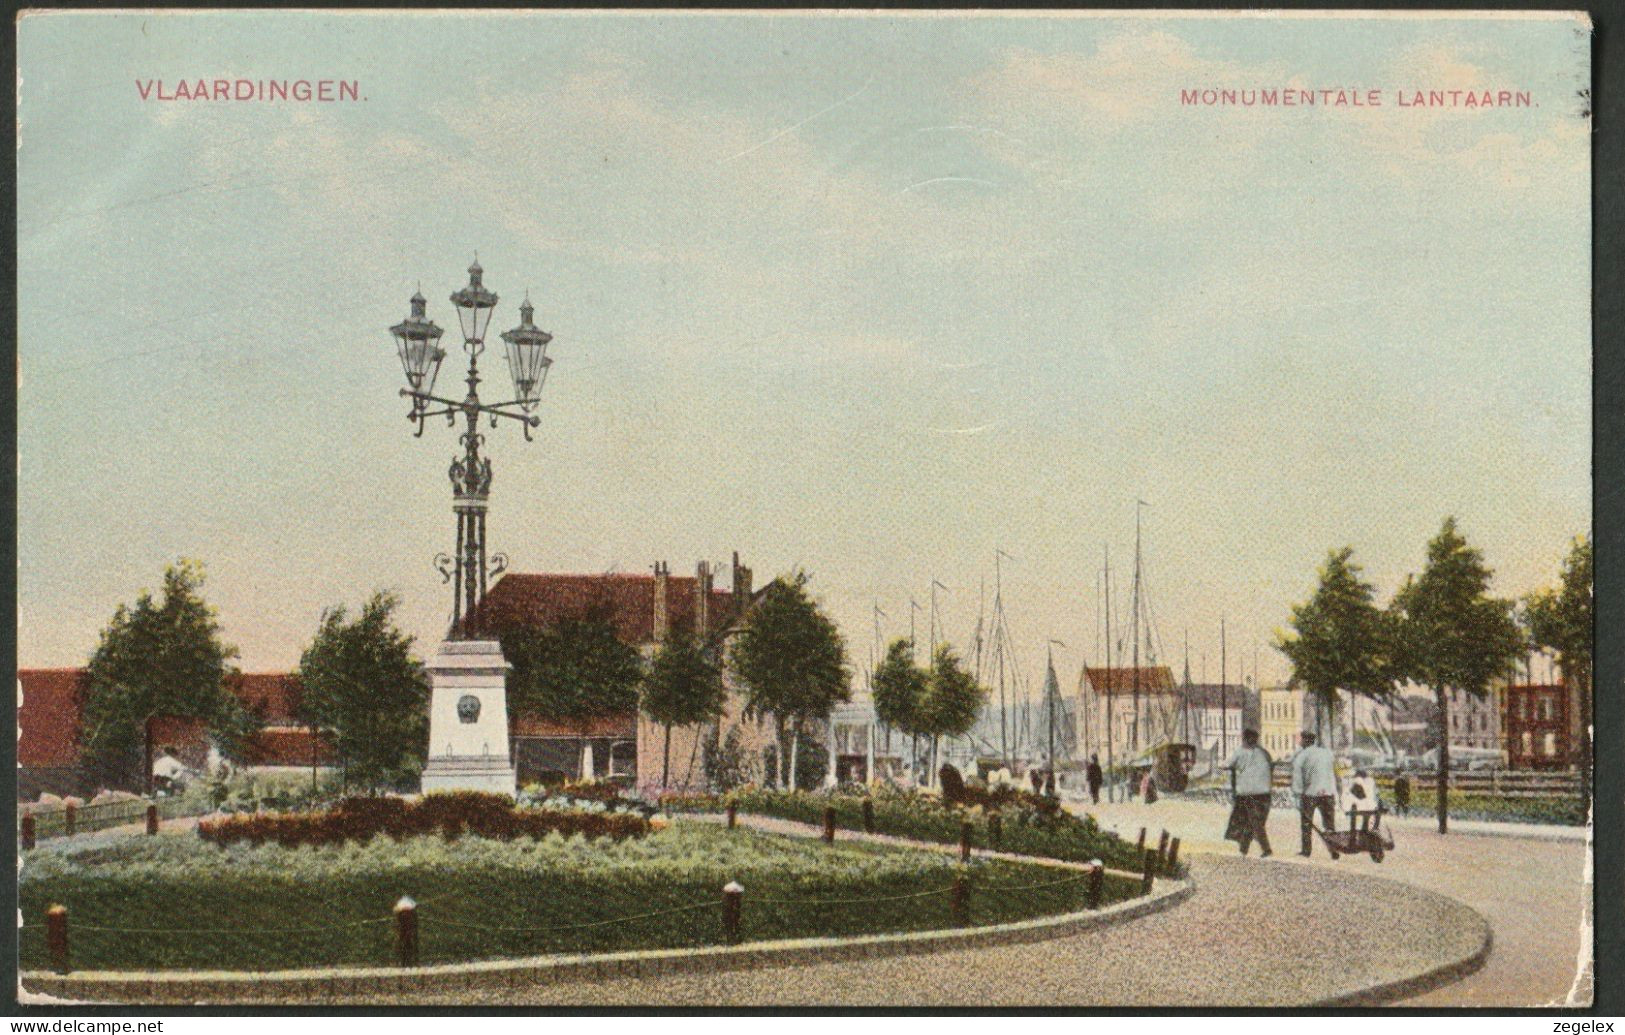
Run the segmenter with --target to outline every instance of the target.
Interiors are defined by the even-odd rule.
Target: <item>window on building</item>
[[[1521,753],[1526,757],[1533,754],[1533,738],[1532,733],[1528,731],[1524,731],[1521,735]]]
[[[1543,738],[1543,754],[1549,758],[1554,758],[1557,754],[1557,738],[1555,732],[1547,732]]]

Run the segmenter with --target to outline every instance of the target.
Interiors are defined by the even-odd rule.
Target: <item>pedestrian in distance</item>
[[[1402,816],[1407,814],[1411,798],[1411,786],[1410,779],[1405,773],[1401,772],[1396,777],[1393,784],[1393,791],[1396,810]]]
[[[1259,843],[1262,858],[1273,855],[1267,832],[1267,821],[1271,805],[1273,759],[1259,744],[1259,733],[1255,730],[1247,729],[1242,732],[1242,743],[1225,766],[1230,772],[1233,806],[1225,835],[1225,839],[1237,841],[1242,855],[1247,855],[1254,839]]]
[[[1098,760],[1098,754],[1091,754],[1086,770],[1086,780],[1092,804],[1098,804],[1100,799],[1100,792],[1103,781],[1103,772]]]
[[[1141,782],[1140,790],[1144,803],[1148,805],[1154,803],[1158,797],[1152,769],[1147,769]]]
[[[1291,789],[1299,804],[1301,839],[1300,856],[1307,857],[1311,856],[1311,834],[1313,814],[1319,810],[1324,831],[1336,831],[1336,801],[1338,793],[1334,756],[1328,748],[1317,744],[1315,734],[1306,730],[1300,734],[1301,749],[1294,755],[1292,763]]]

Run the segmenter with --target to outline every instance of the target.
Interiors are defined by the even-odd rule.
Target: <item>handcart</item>
[[[1370,811],[1348,810],[1349,829],[1345,831],[1327,831],[1311,824],[1313,828],[1325,844],[1332,859],[1336,860],[1343,854],[1368,854],[1374,863],[1382,863],[1386,853],[1394,848],[1394,842],[1391,834],[1381,821],[1387,809],[1379,805],[1377,809]]]

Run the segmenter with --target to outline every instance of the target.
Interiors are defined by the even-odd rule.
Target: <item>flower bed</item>
[[[538,838],[555,833],[565,836],[607,837],[615,841],[648,833],[650,821],[642,815],[626,812],[518,808],[507,796],[472,792],[451,792],[426,795],[415,801],[390,797],[344,799],[324,812],[242,814],[202,820],[197,833],[206,842],[220,846],[241,842],[257,845],[271,842],[286,847],[332,845],[386,835],[397,840],[437,834],[451,841],[469,834],[502,841],[522,837]]]

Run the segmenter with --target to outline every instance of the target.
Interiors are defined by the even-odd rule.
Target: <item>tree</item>
[[[1556,654],[1565,680],[1575,691],[1578,698],[1580,770],[1585,796],[1589,798],[1592,757],[1591,737],[1594,616],[1593,597],[1593,547],[1589,536],[1581,535],[1575,539],[1561,569],[1558,588],[1546,588],[1529,595],[1524,601],[1524,619],[1533,646]]]
[[[906,735],[915,743],[926,727],[924,710],[929,688],[929,674],[914,662],[913,645],[909,639],[899,638],[891,643],[872,677],[872,695],[877,721]]]
[[[931,771],[936,772],[938,745],[941,738],[963,736],[973,727],[987,698],[988,690],[978,683],[974,675],[965,669],[952,647],[945,643],[937,647],[927,679],[927,687],[923,703],[924,732],[931,738]]]
[[[517,625],[499,635],[503,651],[512,667],[507,684],[511,714],[554,721],[576,728],[582,744],[584,780],[594,775],[585,771],[586,734],[594,720],[632,713],[638,708],[638,690],[644,674],[644,659],[634,647],[620,641],[605,609],[594,607],[577,616],[565,618],[543,629]]]
[[[1277,649],[1287,657],[1293,668],[1292,682],[1310,694],[1320,705],[1317,711],[1335,715],[1340,689],[1381,702],[1393,698],[1396,682],[1392,654],[1391,617],[1374,604],[1375,588],[1361,579],[1361,567],[1352,561],[1352,546],[1331,551],[1319,571],[1319,584],[1309,601],[1292,607],[1291,634],[1277,635]]]
[[[686,726],[719,719],[727,699],[720,669],[711,653],[694,635],[673,634],[655,655],[642,687],[641,703],[643,711],[664,729],[662,777],[662,787],[669,785],[670,767],[670,736],[673,726]]]
[[[835,703],[850,700],[850,676],[845,645],[836,627],[807,590],[808,574],[800,571],[772,581],[748,613],[731,652],[732,662],[746,693],[747,704],[754,712],[772,714],[781,758],[789,758],[789,764],[777,766],[781,786],[788,786],[796,755],[794,737],[789,752],[784,750],[787,731],[798,732],[806,719],[827,715]]]
[[[399,598],[388,592],[375,592],[353,619],[342,603],[324,611],[315,636],[300,658],[299,677],[303,688],[302,709],[305,719],[330,732],[345,769],[345,782],[355,781],[376,793],[380,786],[395,785],[422,767],[427,744],[427,705],[430,689],[421,663],[411,655],[414,638],[398,629],[393,618]]]
[[[200,597],[205,574],[200,563],[183,559],[165,569],[160,600],[143,590],[133,606],[118,605],[87,666],[83,686],[85,762],[90,773],[101,785],[146,788],[151,775],[150,721],[161,714],[203,719],[225,757],[237,759],[256,723],[224,683],[237,650],[221,641],[215,610]]]
[[[1426,566],[1419,576],[1408,577],[1391,604],[1395,622],[1397,674],[1431,688],[1436,698],[1439,744],[1436,797],[1439,832],[1447,833],[1449,745],[1449,698],[1452,691],[1483,699],[1494,680],[1507,675],[1524,652],[1525,641],[1513,619],[1511,602],[1486,595],[1492,575],[1478,550],[1470,547],[1458,532],[1455,518],[1449,517],[1428,545]]]

